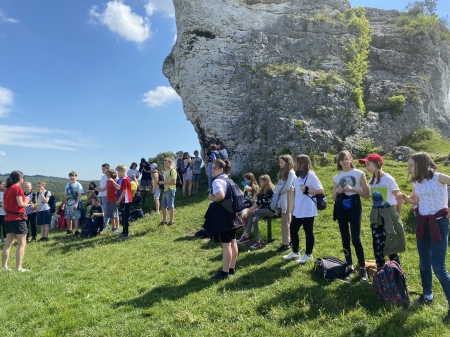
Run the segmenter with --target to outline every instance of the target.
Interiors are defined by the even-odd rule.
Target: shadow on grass
[[[435,322],[422,318],[406,321],[411,317],[411,310],[398,310],[387,318],[385,314],[380,324],[377,325],[374,330],[368,332],[367,326],[355,326],[341,334],[341,337],[355,336],[376,337],[382,336],[385,337],[412,336],[416,336],[421,330],[425,330],[429,327],[435,326]]]
[[[157,287],[137,298],[126,301],[117,302],[114,306],[116,308],[131,305],[132,307],[145,308],[151,307],[155,304],[165,300],[174,301],[189,295],[200,291],[215,284],[211,279],[203,279],[198,277],[194,277],[183,284],[177,285],[165,285]]]

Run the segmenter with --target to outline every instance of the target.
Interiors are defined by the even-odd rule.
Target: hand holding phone
[[[243,182],[242,180],[242,185],[245,187],[249,186],[248,185],[248,183],[244,180]]]

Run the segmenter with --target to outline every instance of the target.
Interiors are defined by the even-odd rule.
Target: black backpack
[[[252,203],[246,199],[244,195],[237,185],[232,179],[228,178],[221,178],[216,179],[221,179],[226,181],[227,185],[227,189],[224,200],[220,204],[226,209],[229,214],[234,214],[243,210],[243,209],[251,207]]]
[[[53,213],[56,211],[56,199],[52,194],[49,199],[48,204],[50,208],[50,212]]]
[[[347,263],[335,257],[329,256],[323,257],[325,258],[320,258],[315,261],[314,270],[326,280],[331,281],[338,278],[343,278],[346,273]]]
[[[143,217],[144,214],[142,209],[134,209],[130,214],[129,220],[131,221],[135,221]]]
[[[164,181],[164,177],[163,173],[159,172],[158,173],[158,178],[160,182]],[[165,186],[163,183],[162,185],[158,185],[161,190],[164,190]]]
[[[94,223],[93,219],[90,218],[90,217],[86,217],[82,220],[81,221],[81,238],[88,238],[94,235],[94,231],[95,232],[97,228]]]

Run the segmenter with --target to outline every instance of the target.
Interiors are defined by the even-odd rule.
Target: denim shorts
[[[50,210],[44,210],[46,211],[41,211],[37,212],[37,224],[38,226],[43,225],[48,225],[51,223],[51,219]]]
[[[81,211],[79,210],[75,210],[71,207],[73,206],[66,206],[65,211],[65,219],[78,220],[81,218]]]
[[[163,195],[161,204],[161,208],[174,208],[174,203],[176,190],[168,189],[167,191],[166,189]]]
[[[155,191],[154,195],[154,199],[156,200],[160,198],[160,194],[161,190],[160,188],[156,188]]]
[[[192,181],[195,182],[199,182],[200,180],[200,174],[192,174]]]

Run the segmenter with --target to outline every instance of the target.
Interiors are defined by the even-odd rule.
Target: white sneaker
[[[300,264],[304,264],[308,261],[313,260],[313,255],[308,256],[308,255],[305,254],[299,259],[295,261]]]
[[[299,253],[291,252],[292,253],[283,256],[283,259],[286,260],[290,260],[296,258],[298,258],[300,256]]]

